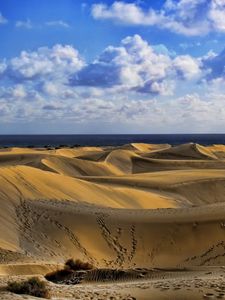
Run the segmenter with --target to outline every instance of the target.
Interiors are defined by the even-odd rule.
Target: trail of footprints
[[[131,228],[131,240],[132,242],[131,247],[131,251],[129,256],[128,254],[128,259],[130,263],[134,257],[135,253],[136,253],[137,245],[137,240],[135,236],[135,231],[136,229],[134,225],[132,225]]]
[[[219,241],[217,244],[213,245],[200,255],[193,256],[186,259],[185,262],[190,262],[195,261],[195,265],[197,260],[198,262],[199,260],[198,264],[199,266],[209,265],[210,262],[222,257],[225,257],[225,241]],[[214,251],[222,250],[222,253],[214,255]]]
[[[16,212],[18,220],[18,225],[22,236],[20,241],[21,243],[21,248],[26,249],[32,248],[31,252],[25,252],[28,258],[33,256],[32,255],[45,253],[50,257],[61,257],[64,255],[65,251],[64,245],[55,239],[51,239],[51,237],[37,230],[33,230],[33,227],[38,225],[38,222],[47,222],[46,227],[49,223],[53,226],[64,232],[76,249],[83,255],[85,259],[92,263],[97,265],[97,262],[91,253],[81,243],[79,239],[73,231],[60,221],[60,212],[55,212],[55,216],[51,213],[39,207],[34,207],[32,202],[30,205],[29,201],[21,201],[20,205],[16,207]],[[114,234],[107,224],[106,220],[110,217],[109,215],[104,213],[95,211],[96,220],[103,238],[111,250],[115,251],[116,257],[114,260],[104,260],[106,267],[114,267],[116,266],[121,267],[126,264],[131,266],[136,253],[137,249],[136,226],[133,224],[129,227],[130,249],[121,243],[123,231],[128,229],[117,226]],[[225,241],[222,240],[208,248],[208,249],[201,254],[187,258],[184,263],[201,265],[202,266],[211,264],[214,260],[219,261],[219,259],[225,257]],[[48,247],[44,246],[46,243],[38,242],[44,239],[48,241]],[[152,252],[149,258],[153,259],[155,254]],[[24,247],[28,242],[32,247]]]
[[[64,232],[78,251],[83,254],[85,259],[92,263],[96,263],[95,259],[81,243],[75,233],[66,226],[50,215],[47,210],[44,211],[38,208],[33,209],[32,204],[29,204],[29,201],[21,201],[20,205],[16,207],[16,212],[18,220],[19,227],[23,237],[21,240],[22,244],[28,243],[32,245],[34,251],[40,254],[43,252],[50,255],[55,257],[60,256],[60,247],[63,251],[63,245],[55,239],[53,240],[47,235],[37,230],[33,230],[33,227],[38,225],[38,222],[46,221],[60,230]],[[116,259],[111,261],[106,261],[106,265],[116,265],[121,267],[124,263],[128,262],[131,263],[135,255],[137,247],[137,240],[135,235],[136,229],[135,225],[132,225],[129,230],[130,230],[130,236],[131,246],[130,251],[120,243],[120,239],[122,234],[123,229],[120,227],[118,227],[115,235],[112,234],[105,221],[105,219],[108,215],[101,213],[96,213],[96,221],[100,229],[102,236],[108,245],[116,254]],[[55,244],[57,247],[45,247],[43,243],[39,243],[38,241],[44,238],[49,240],[49,245]],[[34,236],[34,234],[38,234],[38,236]],[[29,256],[29,252],[25,254]],[[52,249],[58,249],[55,251]]]
[[[20,229],[22,236],[19,243],[23,244],[28,243],[32,246],[33,250],[34,251],[38,252],[45,251],[46,254],[50,255],[55,256],[55,252],[46,247],[42,244],[38,243],[38,239],[33,236],[34,232],[32,228],[40,217],[41,215],[36,211],[32,210],[28,203],[25,201],[21,201],[21,205],[16,208],[16,212],[18,220],[18,225]],[[31,256],[30,255],[27,251],[26,254],[27,256]]]
[[[109,264],[115,263],[113,264],[121,267],[124,263],[128,262],[126,261],[131,262],[135,255],[137,248],[137,240],[135,236],[135,225],[132,225],[130,229],[131,250],[128,253],[128,249],[122,245],[119,241],[119,239],[121,236],[122,232],[122,228],[118,227],[117,230],[117,235],[113,235],[109,228],[108,227],[105,221],[105,215],[102,213],[98,213],[96,219],[97,222],[100,228],[102,236],[108,245],[110,249],[111,249],[115,252],[116,256],[116,257],[115,261],[110,261]]]
[[[43,222],[43,219],[52,225],[65,232],[65,234],[76,248],[80,252],[84,255],[87,260],[94,264],[94,260],[85,247],[82,246],[77,236],[66,226],[51,217],[47,210],[44,212],[38,212],[38,209],[35,210],[31,208],[27,201],[21,201],[21,205],[16,208],[16,212],[18,220],[20,231],[23,235],[22,243],[26,243],[27,242],[33,245],[33,249],[40,253],[44,251],[45,254],[49,254],[50,256],[54,256],[56,257],[61,255],[52,250],[48,247],[43,246],[44,243],[41,244],[37,242],[42,234],[45,239],[49,239],[49,246],[54,242],[58,247],[51,247],[59,249],[64,247],[56,240],[51,240],[46,234],[40,233],[38,238],[33,236],[34,232],[39,232],[31,229],[32,227],[38,224],[39,220]]]

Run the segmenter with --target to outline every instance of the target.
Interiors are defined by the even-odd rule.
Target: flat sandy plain
[[[131,144],[120,147],[83,147],[50,149],[12,148],[0,149],[0,299],[36,299],[29,296],[15,295],[5,291],[6,283],[10,280],[22,280],[34,274],[45,280],[44,275],[48,272],[60,268],[66,259],[74,257],[92,263],[96,268],[113,269],[122,269],[126,272],[138,272],[139,278],[126,276],[118,281],[113,276],[110,282],[104,283],[99,276],[76,285],[61,285],[48,282],[52,299],[121,300],[194,299],[225,299],[225,242],[225,146],[221,145],[203,146],[191,143],[173,147],[169,145]]]

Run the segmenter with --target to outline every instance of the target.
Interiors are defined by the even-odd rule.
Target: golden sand
[[[163,269],[151,278],[146,278],[139,282],[134,281],[116,282],[104,285],[100,283],[58,287],[54,283],[49,283],[54,299],[112,299],[155,299],[216,299],[220,291],[222,299],[225,258],[225,145],[215,145],[207,147],[192,143],[173,147],[169,145],[132,144],[119,147],[88,147],[66,148],[48,150],[44,149],[14,148],[0,149],[0,201],[1,205],[0,216],[0,284],[3,288],[9,278],[23,278],[35,273],[41,276],[63,264],[66,259],[72,257],[87,261],[99,268],[133,269],[137,268],[146,269],[158,268]],[[18,297],[2,290],[0,299],[22,299],[23,295]],[[178,268],[179,271],[166,272],[164,268]],[[181,288],[186,291],[182,295]],[[211,298],[207,293],[214,294]]]

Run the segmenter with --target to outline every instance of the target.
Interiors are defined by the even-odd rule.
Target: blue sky
[[[0,133],[157,133],[196,132],[224,132],[225,118],[224,70],[225,64],[225,0],[198,0],[120,1],[92,0],[88,1],[68,0],[0,0]]]

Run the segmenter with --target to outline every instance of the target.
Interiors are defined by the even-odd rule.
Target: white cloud
[[[23,51],[19,56],[9,60],[5,60],[0,63],[1,82],[0,91],[0,108],[1,122],[46,122],[50,121],[54,124],[59,121],[71,122],[78,124],[89,124],[93,122],[100,124],[110,123],[114,126],[127,124],[127,129],[134,125],[144,132],[146,124],[155,130],[168,130],[177,128],[181,131],[186,131],[190,132],[192,128],[201,131],[211,131],[225,124],[225,98],[223,89],[224,83],[223,79],[225,62],[224,54],[209,53],[203,57],[197,58],[186,55],[180,56],[165,50],[161,44],[162,51],[149,44],[138,35],[123,38],[119,46],[109,46],[91,63],[86,63],[80,56],[78,51],[71,46],[56,45],[51,48],[43,47],[31,52]],[[205,77],[206,68],[208,73],[206,83],[200,80]],[[212,87],[219,86],[216,90]],[[178,98],[178,93],[183,96]]]
[[[75,75],[71,82],[76,86],[87,86],[108,88],[121,86],[126,90],[134,90],[145,93],[162,94],[171,94],[171,87],[169,87],[170,81],[166,80],[172,71],[172,60],[169,55],[160,54],[156,53],[152,47],[138,35],[137,35],[123,39],[119,47],[108,46],[103,52],[94,62],[88,65]]]
[[[44,93],[49,94],[47,95],[52,95],[52,96],[60,94],[59,93],[59,88],[60,88],[57,84],[57,83],[49,81],[45,82],[44,81],[42,88]]]
[[[56,20],[48,21],[38,24],[33,23],[30,19],[25,19],[27,20],[20,20],[16,21],[15,26],[17,28],[30,29],[34,29],[34,28],[38,29],[42,29],[47,26],[48,27],[57,27],[67,29],[71,27],[68,23],[62,20]]]
[[[19,122],[52,122],[56,124],[60,121],[60,127],[62,122],[72,122],[71,124],[83,125],[82,126],[96,122],[101,126],[101,124],[110,124],[117,130],[119,129],[118,124],[128,128],[135,128],[144,132],[149,132],[149,129],[155,132],[171,132],[175,127],[177,132],[210,132],[221,131],[225,124],[225,98],[224,94],[210,94],[202,96],[195,94],[191,94],[185,95],[179,98],[171,98],[166,101],[158,101],[154,98],[144,99],[133,99],[117,93],[115,99],[106,93],[100,97],[93,97],[85,99],[61,101],[61,99],[41,97],[32,102],[27,99],[32,96],[28,93],[24,98],[15,97],[11,90],[11,96],[10,101],[6,101],[5,98],[0,96],[0,107],[1,123],[10,121]],[[101,130],[104,132],[104,125]]]
[[[6,70],[10,77],[16,79],[16,80],[33,79],[38,77],[46,76],[55,78],[59,77],[63,79],[63,76],[74,73],[83,67],[84,63],[79,54],[78,51],[71,46],[68,45],[64,46],[60,45],[56,45],[52,48],[44,47],[40,48],[36,51],[32,52],[22,51],[20,56],[12,59],[9,63],[7,70]],[[43,77],[43,81],[45,78]]]
[[[18,28],[32,29],[33,27],[33,25],[29,19],[28,19],[24,21],[19,20],[15,22],[17,23],[14,25]]]
[[[70,26],[67,22],[60,20],[56,20],[54,21],[49,21],[45,23],[47,26],[56,27],[70,28]]]
[[[151,7],[145,9],[136,3],[128,3],[121,1],[116,1],[109,5],[102,3],[93,4],[92,9],[92,16],[96,19],[111,20],[121,24],[137,26],[137,25],[146,26],[156,26],[160,28],[170,30],[170,31],[189,36],[196,36],[206,34],[211,31],[225,32],[225,5],[223,0],[167,0],[161,7],[159,10],[155,10]]]
[[[200,61],[188,55],[180,55],[182,56],[178,56],[174,59],[173,64],[175,68],[179,75],[185,79],[191,79],[196,77],[201,74],[200,65]]]
[[[158,95],[172,95],[175,88],[175,81],[182,79],[189,80],[196,79],[202,75],[200,59],[196,59],[188,55],[177,56],[171,55],[169,51],[162,53],[150,45],[138,35],[125,38],[121,41],[121,45],[118,47],[108,46],[103,52],[94,62],[88,65],[75,75],[71,82],[74,86],[100,87],[104,88],[117,87],[121,87],[125,90],[131,90],[142,93]]]
[[[209,13],[208,11],[208,16],[212,23],[213,28],[218,31],[225,32],[225,1],[223,0],[213,0],[211,3]]]
[[[85,94],[88,94],[90,89],[97,91],[107,89],[114,93],[128,92],[167,96],[172,95],[179,80],[191,81],[203,78],[205,73],[213,70],[211,63],[218,60],[217,54],[208,54],[201,58],[195,58],[188,55],[177,55],[169,51],[165,51],[165,47],[160,46],[161,51],[156,47],[152,46],[138,35],[125,37],[119,46],[109,46],[91,63],[87,64],[81,57],[79,53],[74,47],[67,45],[56,45],[51,48],[45,47],[39,48],[34,52],[22,51],[20,56],[10,59],[12,60],[0,62],[0,69],[1,77],[10,79],[17,83],[28,81],[27,85],[35,86],[44,93],[50,95],[61,95],[62,98],[67,98],[71,96],[71,89],[75,89],[86,88]],[[219,60],[218,66],[222,68],[223,55]]]
[[[157,14],[151,9],[146,13],[141,9],[134,3],[126,3],[117,1],[113,3],[111,7],[109,7],[105,4],[94,4],[92,7],[92,14],[94,18],[99,19],[114,19],[119,22],[124,23],[136,25],[153,25],[159,22],[164,18],[163,15],[161,17]]]

